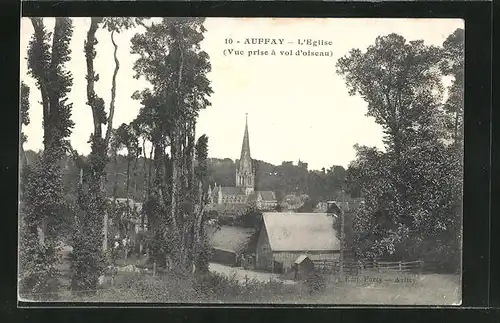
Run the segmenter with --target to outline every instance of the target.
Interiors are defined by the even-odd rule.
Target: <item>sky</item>
[[[343,78],[336,74],[336,61],[354,48],[364,50],[375,42],[376,37],[393,33],[400,34],[408,40],[424,40],[427,45],[441,45],[446,38],[458,28],[464,28],[463,20],[456,19],[272,18],[207,18],[205,22],[206,32],[201,47],[209,54],[212,69],[208,76],[214,92],[209,99],[212,104],[200,113],[197,125],[197,137],[205,133],[209,138],[209,157],[238,159],[241,149],[246,115],[247,113],[252,158],[278,165],[285,161],[306,161],[311,169],[327,168],[333,165],[347,166],[355,157],[354,144],[373,146],[383,149],[381,127],[370,117],[366,117],[367,105],[360,96],[350,96]],[[88,140],[92,130],[92,116],[90,107],[86,105],[86,68],[83,47],[90,22],[90,18],[73,18],[74,31],[70,47],[72,51],[71,60],[65,66],[73,74],[74,84],[68,97],[73,104],[72,117],[75,125],[70,139],[73,147],[85,155],[91,150]],[[134,120],[141,104],[130,97],[134,92],[148,87],[147,80],[134,78],[133,65],[138,56],[130,54],[130,40],[135,34],[144,32],[143,27],[120,32],[115,38],[120,66],[117,81],[116,111],[113,123],[115,127]],[[21,78],[30,88],[30,124],[22,129],[28,138],[23,148],[37,151],[43,148],[42,111],[40,93],[33,80],[27,73],[27,49],[33,30],[29,18],[21,18]],[[109,109],[111,82],[114,68],[113,49],[109,33],[101,29],[97,33],[95,68],[100,77],[95,90],[106,101],[106,111]],[[332,56],[280,56],[280,50],[292,50],[293,55],[298,49],[330,52]],[[259,45],[244,44],[246,38],[284,39],[284,45],[263,44]],[[332,45],[316,46],[298,45],[298,39],[332,41]],[[248,56],[248,50],[276,51],[276,56]],[[53,30],[54,18],[44,18],[45,27]],[[228,54],[230,49],[236,51],[243,50],[245,55]],[[226,39],[233,39],[233,44],[226,44]]]

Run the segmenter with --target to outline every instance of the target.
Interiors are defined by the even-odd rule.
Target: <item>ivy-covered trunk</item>
[[[57,235],[55,228],[55,223],[59,222],[64,215],[65,201],[61,177],[60,162],[68,147],[67,138],[70,134],[74,124],[70,119],[72,106],[67,100],[67,95],[72,85],[72,77],[70,73],[64,70],[64,64],[71,59],[69,45],[73,31],[71,19],[67,18],[56,18],[51,42],[51,34],[45,28],[42,18],[31,18],[34,33],[29,45],[28,56],[28,72],[36,81],[41,94],[43,115],[43,138],[44,150],[41,159],[26,170],[26,183],[23,194],[25,204],[22,211],[20,267],[21,271],[21,294],[25,293],[30,294],[28,298],[41,298],[45,299],[57,296],[56,265],[58,260]]]
[[[168,216],[163,219],[163,238],[174,267],[184,272],[197,271],[196,267],[202,236],[203,209],[201,205],[203,185],[195,174],[197,163],[195,149],[195,127],[198,111],[210,105],[206,97],[212,93],[206,74],[210,69],[208,55],[200,50],[199,44],[203,39],[203,18],[164,18],[161,24],[146,27],[146,32],[132,38],[132,52],[141,55],[134,67],[138,74],[146,77],[153,86],[153,90],[145,90],[136,96],[144,105],[140,117],[148,128],[161,133],[165,144],[170,147],[170,160],[165,159],[161,198]],[[156,52],[152,56],[150,50],[154,47]],[[161,48],[153,44],[165,44]]]
[[[92,18],[84,46],[87,69],[87,103],[92,111],[94,127],[94,131],[91,137],[91,152],[88,159],[88,168],[89,174],[85,177],[86,181],[80,185],[78,203],[80,211],[78,225],[74,238],[73,252],[71,256],[73,274],[71,286],[73,291],[88,291],[92,293],[97,288],[98,280],[105,266],[105,258],[102,251],[104,219],[106,201],[104,190],[105,175],[104,171],[107,160],[107,144],[102,136],[102,124],[106,123],[106,116],[104,110],[104,101],[95,94],[94,85],[99,79],[94,70],[95,46],[98,42],[95,35],[102,18]]]

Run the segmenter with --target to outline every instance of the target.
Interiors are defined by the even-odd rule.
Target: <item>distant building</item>
[[[336,207],[340,210],[342,210],[346,212],[352,211],[362,206],[364,202],[365,201],[361,198],[350,198],[343,201],[337,201],[339,200],[324,202],[319,202],[316,206],[313,212],[318,213],[328,213],[328,204],[335,203]]]
[[[310,197],[306,194],[297,195],[293,194],[288,194],[283,198],[282,205],[283,209],[289,211],[294,211],[298,209],[304,205],[304,202]]]
[[[256,252],[256,266],[258,269],[276,272],[280,271],[289,272],[294,266],[294,264],[300,256],[304,255],[314,262],[315,260],[338,259],[340,252],[340,242],[333,228],[334,217],[323,213],[264,213],[263,217],[264,221],[257,241]]]
[[[251,158],[249,138],[248,122],[246,121],[241,153],[239,164],[236,170],[236,187],[224,187],[215,185],[213,189],[210,186],[208,190],[209,200],[209,204],[208,209],[219,212],[223,212],[234,213],[235,209],[241,209],[253,204],[258,208],[264,210],[269,210],[275,208],[277,204],[277,200],[274,192],[270,191],[255,191],[255,171],[252,158]]]

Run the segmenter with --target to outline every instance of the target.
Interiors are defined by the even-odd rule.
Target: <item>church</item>
[[[256,177],[255,168],[251,157],[248,126],[248,117],[246,117],[246,121],[240,159],[236,169],[235,178],[236,187],[225,187],[215,184],[215,188],[209,187],[208,191],[210,207],[212,210],[225,211],[243,209],[251,205],[255,205],[259,210],[273,210],[277,204],[277,200],[273,191],[259,191],[255,190],[255,179]]]

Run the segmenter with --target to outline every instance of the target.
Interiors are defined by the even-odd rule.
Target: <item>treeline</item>
[[[341,166],[333,166],[328,169],[316,170],[308,170],[308,164],[300,161],[295,165],[291,162],[284,162],[278,166],[259,160],[255,160],[256,180],[256,190],[274,191],[279,202],[285,195],[292,194],[298,195],[306,194],[315,202],[340,199],[341,190],[345,186],[346,170]],[[108,162],[105,168],[106,178],[105,186],[106,196],[111,197],[124,198],[128,197],[136,201],[142,202],[146,196],[148,172],[149,166],[153,161],[142,156],[130,159],[125,155],[117,155],[115,160]],[[235,186],[235,174],[238,162],[231,159],[207,158],[207,179],[206,186],[210,185]],[[62,174],[62,180],[67,194],[77,195],[78,183],[80,179],[80,169],[76,164],[71,156],[67,156],[61,160]],[[29,150],[25,152],[29,161],[33,161],[40,157],[36,152]],[[352,197],[359,197],[360,191],[357,187],[350,191]]]
[[[291,161],[286,161],[279,165],[275,165],[259,160],[254,160],[254,164],[256,175],[256,189],[274,191],[279,202],[285,195],[292,194],[298,195],[307,194],[313,201],[324,201],[339,198],[342,189],[345,185],[346,171],[342,166],[333,166],[328,169],[316,170],[308,170],[308,164],[299,160],[296,165]],[[210,158],[209,161],[209,183],[225,186],[235,186],[235,172],[238,164],[238,160],[234,161],[228,158],[221,159]],[[352,197],[360,197],[360,191],[358,188],[353,186],[349,192]]]

